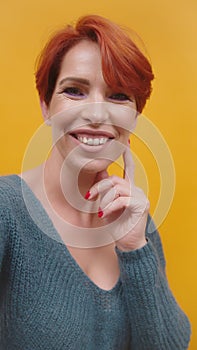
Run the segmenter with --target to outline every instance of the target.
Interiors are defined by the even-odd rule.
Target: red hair
[[[128,35],[117,25],[105,18],[95,15],[81,17],[74,27],[69,25],[62,30],[56,33],[49,41],[42,52],[38,63],[38,67],[36,73],[36,85],[41,101],[45,101],[46,104],[49,105],[61,67],[61,63],[68,50],[82,40],[86,39],[98,43],[101,51],[103,76],[107,85],[115,89],[120,89],[129,94],[134,96],[136,101],[138,111],[141,112],[145,104],[151,93],[151,82],[154,77],[151,66],[148,60],[138,48]]]

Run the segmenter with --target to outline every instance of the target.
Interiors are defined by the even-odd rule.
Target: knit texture
[[[169,288],[165,273],[165,262],[161,242],[157,231],[148,234],[148,227],[153,224],[149,217],[147,224],[147,245],[140,249],[130,252],[122,252],[116,249],[120,267],[120,276],[118,281],[112,289],[108,291],[103,290],[94,284],[82,270],[71,255],[63,242],[54,239],[58,234],[44,209],[26,184],[22,181],[32,203],[32,209],[39,219],[52,234],[48,235],[41,230],[29,214],[25,204],[21,187],[21,179],[16,175],[0,177],[0,350],[130,350],[183,350],[188,348],[190,333],[190,325],[188,319],[176,302]]]

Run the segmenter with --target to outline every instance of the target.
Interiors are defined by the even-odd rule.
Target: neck
[[[79,171],[70,164],[63,163],[57,155],[56,151],[54,151],[44,165],[44,181],[47,194],[51,199],[51,201],[55,201],[57,203],[62,204],[71,210],[76,211],[83,215],[89,213],[97,213],[98,209],[98,204],[94,201],[88,201],[84,199],[85,195],[90,188],[96,181],[97,173],[83,171]]]

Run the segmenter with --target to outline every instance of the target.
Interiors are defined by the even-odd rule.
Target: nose
[[[106,123],[109,117],[109,113],[107,103],[105,102],[91,102],[93,103],[88,103],[83,106],[82,117],[88,124],[99,124]]]

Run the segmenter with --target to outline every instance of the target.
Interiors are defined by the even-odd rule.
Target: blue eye
[[[129,101],[127,100],[131,101],[130,97],[123,93],[118,93],[111,95],[109,98],[113,100],[120,101]]]
[[[83,97],[84,95],[83,91],[82,93],[81,90],[79,88],[75,87],[68,87],[64,89],[63,92],[63,93],[67,93],[65,94],[75,97]]]

